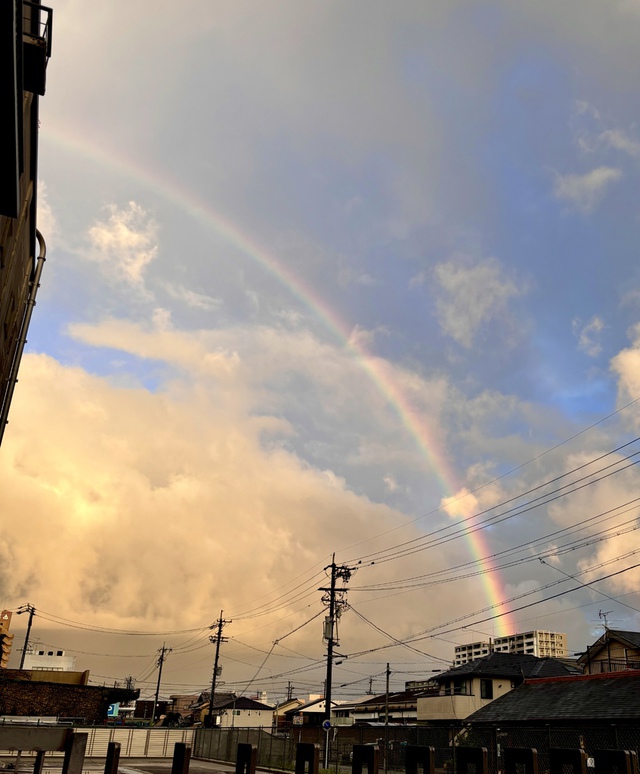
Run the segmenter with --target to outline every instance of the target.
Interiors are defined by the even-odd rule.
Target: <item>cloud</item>
[[[121,209],[113,203],[106,208],[109,213],[108,221],[97,221],[87,232],[91,248],[87,257],[100,264],[102,271],[111,278],[139,289],[143,286],[145,270],[156,257],[158,252],[157,239],[158,226],[149,213],[134,201],[130,201],[126,207]]]
[[[73,611],[76,617],[101,610],[108,617],[162,619],[168,609],[181,609],[187,618],[210,615],[211,594],[221,601],[254,595],[259,577],[261,593],[267,591],[274,570],[292,577],[300,563],[314,564],[331,546],[361,537],[363,525],[373,532],[393,522],[391,510],[351,494],[330,470],[315,470],[281,448],[264,450],[260,440],[266,421],[252,415],[247,399],[231,399],[231,392],[206,391],[184,381],[154,395],[143,389],[120,389],[77,368],[65,368],[47,356],[27,356],[23,367],[24,387],[12,413],[10,441],[3,449],[0,472],[6,528],[2,546],[11,547],[13,573],[2,573],[2,598],[15,598],[26,578],[31,578],[29,593],[46,609]],[[341,514],[328,531],[326,526],[328,514]],[[37,429],[48,415],[47,429]],[[17,517],[27,511],[30,519]]]
[[[398,491],[399,485],[397,481],[394,476],[388,475],[383,477],[383,482],[387,491],[393,493]]]
[[[609,167],[601,166],[583,175],[573,174],[563,175],[557,175],[554,183],[553,192],[556,198],[567,202],[575,208],[585,213],[591,212],[603,197],[609,187],[623,176],[621,170]]]
[[[48,249],[54,247],[59,234],[58,223],[50,203],[46,183],[39,178],[38,183],[37,206],[37,227],[43,236]]]
[[[573,332],[578,338],[578,348],[591,357],[596,357],[602,352],[602,345],[600,341],[600,335],[604,327],[604,323],[600,317],[594,316],[589,323],[582,325],[582,321],[577,318],[573,320],[572,327]]]
[[[635,158],[640,157],[640,142],[632,139],[622,130],[610,129],[600,134],[598,139],[605,144],[610,147],[623,152]]]
[[[623,403],[640,398],[640,324],[637,324],[630,329],[631,346],[618,353],[611,361],[611,370],[618,378],[618,385],[619,401]],[[637,425],[640,421],[640,416],[637,411],[633,414]]]
[[[478,499],[466,488],[463,488],[451,496],[443,498],[441,502],[441,506],[447,515],[452,519],[466,519],[471,517],[478,512],[480,508]]]
[[[259,637],[271,641],[310,617],[321,606],[314,574],[339,547],[358,545],[361,554],[386,546],[373,536],[399,530],[397,540],[414,539],[422,533],[401,512],[351,491],[344,478],[331,467],[314,466],[291,450],[265,441],[281,430],[282,418],[264,413],[262,391],[254,386],[251,368],[233,368],[217,382],[204,372],[175,375],[154,392],[138,386],[119,387],[80,368],[64,366],[46,355],[26,355],[0,463],[4,524],[0,547],[0,592],[9,608],[30,600],[39,608],[73,620],[130,629],[166,628],[167,611],[180,617],[176,629],[204,625],[221,608],[234,619],[234,637],[260,627]],[[423,628],[424,591],[377,602],[374,618],[384,621],[399,636]],[[461,582],[443,589],[429,604],[433,620],[448,620],[460,594],[472,610],[485,603],[481,585]],[[166,330],[167,320],[156,315],[157,328],[139,332],[139,350],[177,358],[179,332]],[[275,615],[244,621],[234,614],[248,601],[289,594]],[[345,647],[354,650],[371,646],[373,636],[350,620],[343,633]],[[399,568],[383,565],[363,571],[363,582],[392,581]],[[434,568],[451,566],[456,549],[446,546],[430,561]],[[300,634],[303,647],[317,651],[318,628],[309,627]],[[404,559],[402,573],[420,573],[422,557]],[[390,470],[382,480],[389,492],[398,494],[397,476]],[[192,362],[208,349],[197,336],[191,354]],[[133,349],[133,332],[120,328],[124,345]],[[291,578],[297,579],[296,593],[281,590]],[[357,606],[369,602],[354,591],[350,599]],[[206,681],[211,661],[207,658],[199,678]],[[369,404],[368,397],[361,391],[356,400]],[[184,348],[190,335],[183,333],[181,341]],[[71,647],[82,650],[78,637]],[[114,674],[128,674],[122,665]],[[448,654],[447,645],[435,648]]]
[[[505,319],[507,313],[509,300],[520,295],[523,291],[510,280],[504,276],[499,262],[494,258],[489,258],[474,264],[463,258],[439,264],[435,268],[435,277],[442,291],[437,301],[437,313],[443,331],[467,349],[471,347],[481,326],[497,318]]]
[[[189,289],[175,283],[163,282],[162,286],[171,298],[181,301],[192,308],[210,311],[219,307],[222,302],[221,300]]]

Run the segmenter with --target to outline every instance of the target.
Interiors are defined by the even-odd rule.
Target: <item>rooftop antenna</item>
[[[605,621],[604,622],[604,626],[607,631],[608,629],[608,621],[607,617],[612,611],[605,611],[599,610],[598,614],[600,619]]]

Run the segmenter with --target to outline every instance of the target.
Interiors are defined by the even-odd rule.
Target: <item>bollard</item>
[[[614,750],[594,750],[593,754],[595,769],[595,774],[638,774],[638,770],[637,755],[635,751],[612,749]]]
[[[295,774],[318,774],[320,757],[320,745],[309,743],[297,743],[296,747]]]
[[[423,774],[434,774],[435,770],[435,748],[431,747],[415,746],[407,746],[405,756],[405,770],[406,774],[417,774],[421,765]]]
[[[85,753],[88,737],[88,733],[76,733],[74,732],[67,741],[62,770],[62,774],[82,774]]]
[[[188,744],[177,742],[179,743],[175,743],[171,774],[188,774],[189,770],[191,755],[191,748]]]
[[[107,753],[105,765],[104,774],[118,774],[118,769],[120,756],[121,746],[119,742],[108,742]]]
[[[572,769],[572,774],[587,774],[587,757],[585,751],[580,749],[549,748],[549,770],[550,774],[564,774],[565,768],[568,767]]]
[[[363,766],[367,766],[367,774],[377,774],[379,767],[379,749],[377,745],[353,745],[352,774],[362,774]]]
[[[488,774],[488,761],[487,748],[463,747],[457,747],[455,750],[455,756],[456,770],[457,774],[474,774],[469,769],[475,768],[475,774]]]
[[[532,748],[504,748],[504,754],[505,774],[517,774],[517,767],[521,765],[524,769],[524,774],[538,774],[538,754],[536,749]]]
[[[249,744],[241,743],[237,745],[236,774],[255,774],[257,761],[257,746]]]

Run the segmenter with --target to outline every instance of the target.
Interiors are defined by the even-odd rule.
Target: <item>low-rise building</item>
[[[106,720],[109,705],[134,699],[139,695],[139,691],[93,686],[76,682],[69,682],[69,676],[84,673],[7,670],[0,682],[0,715],[17,716],[66,718],[82,721],[90,724],[101,723]],[[46,675],[66,678],[64,683],[41,679]]]
[[[214,702],[214,711],[217,721],[216,725],[221,728],[229,728],[233,727],[248,728],[266,727],[271,729],[273,721],[273,708],[263,703],[247,697],[239,696],[222,703]]]
[[[619,725],[631,725],[635,727],[640,723],[640,672],[620,672],[590,675],[578,675],[527,680],[515,690],[477,711],[466,720],[473,725],[498,725],[502,728],[509,726],[563,726],[572,728],[588,726]]]
[[[31,670],[62,671],[75,671],[76,667],[76,658],[73,656],[67,656],[64,650],[32,650],[25,653],[24,664],[24,669]]]
[[[608,673],[632,669],[640,670],[640,632],[616,630],[606,628],[601,637],[594,643],[579,657],[578,662],[583,668],[586,674]]]
[[[487,656],[451,669],[435,677],[440,689],[437,694],[417,698],[417,721],[423,723],[448,722],[464,719],[501,696],[511,691],[527,679],[534,677],[566,676],[571,674],[582,673],[580,667],[557,659],[549,658],[542,659],[528,654],[502,653],[492,653]]]

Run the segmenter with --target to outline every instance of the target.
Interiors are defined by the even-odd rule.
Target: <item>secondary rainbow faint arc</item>
[[[383,360],[372,355],[366,348],[360,337],[352,335],[352,331],[331,307],[302,278],[295,274],[274,255],[270,253],[232,222],[179,183],[165,179],[133,160],[110,148],[106,148],[64,128],[47,124],[40,137],[42,143],[50,140],[72,153],[78,153],[94,162],[119,172],[158,193],[254,260],[286,286],[289,291],[322,320],[323,324],[355,355],[360,365],[392,407],[436,475],[445,494],[450,497],[459,489],[445,453],[440,449],[437,439],[431,434],[427,425],[389,373]],[[466,537],[474,558],[484,571],[481,577],[487,600],[497,609],[505,596],[499,583],[498,573],[486,558],[490,553],[482,531],[466,531]],[[503,636],[515,631],[507,614],[496,620],[497,635]]]

